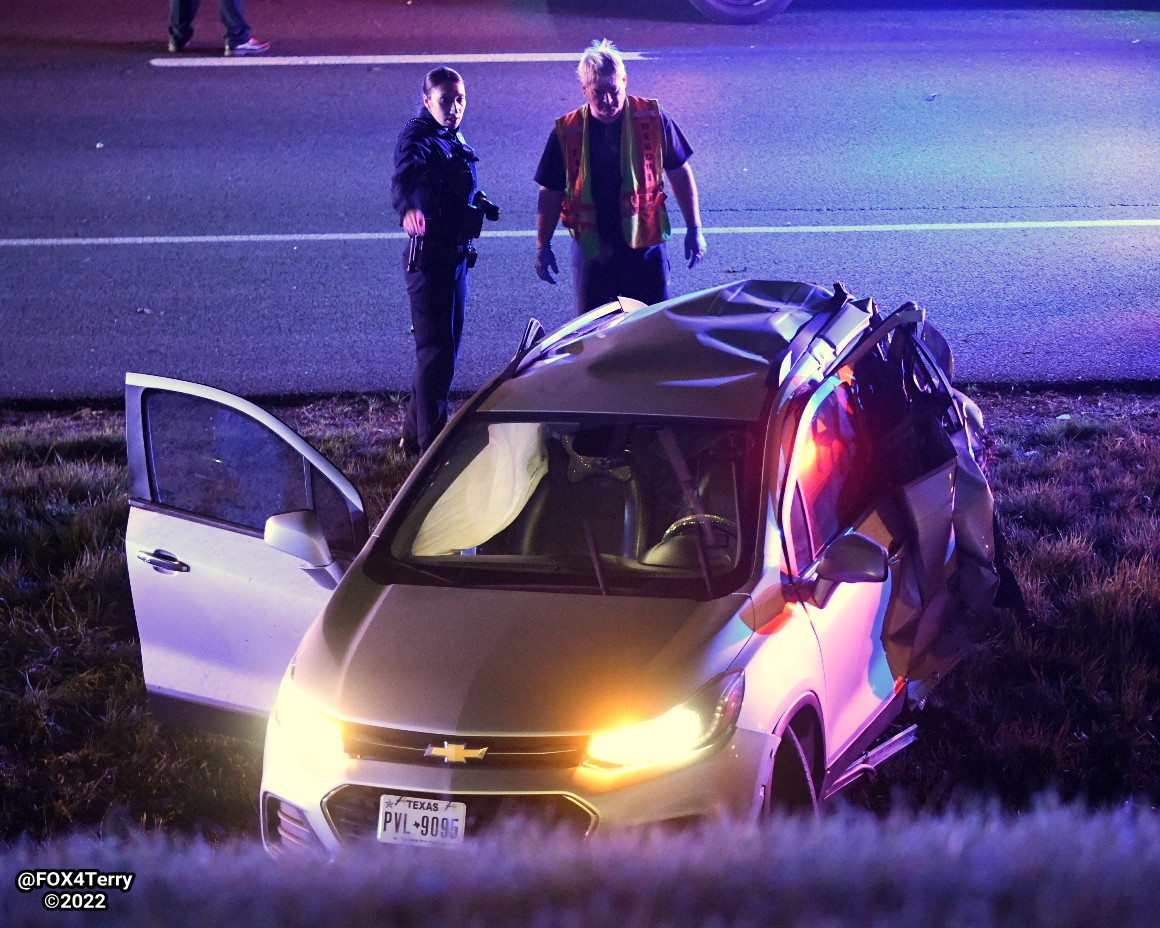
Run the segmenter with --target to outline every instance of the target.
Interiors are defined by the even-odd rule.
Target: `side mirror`
[[[306,562],[302,567],[317,583],[327,589],[334,589],[343,572],[341,567],[334,561],[317,515],[313,510],[297,510],[273,515],[267,519],[264,530],[264,540],[270,547]]]
[[[838,583],[884,582],[888,576],[889,564],[889,555],[883,546],[869,537],[856,533],[848,533],[838,537],[826,548],[816,571],[816,580],[813,592],[813,599],[820,607],[825,605]]]
[[[888,554],[881,544],[866,536],[856,533],[848,533],[838,537],[825,550],[817,570],[817,577],[839,583],[884,582],[888,572]]]

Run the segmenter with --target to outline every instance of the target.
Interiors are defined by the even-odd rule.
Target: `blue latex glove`
[[[707,244],[704,236],[699,227],[692,227],[687,230],[684,243],[685,257],[688,262],[688,268],[692,268],[703,258],[707,251]]]
[[[546,245],[538,249],[537,257],[535,263],[535,270],[540,279],[552,284],[556,284],[556,279],[551,275],[560,273],[559,272],[554,254],[550,245]]]

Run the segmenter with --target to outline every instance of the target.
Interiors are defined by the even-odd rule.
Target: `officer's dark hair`
[[[427,74],[424,82],[423,93],[425,98],[429,97],[434,88],[449,83],[463,83],[463,79],[459,73],[453,69],[442,66],[431,71]]]

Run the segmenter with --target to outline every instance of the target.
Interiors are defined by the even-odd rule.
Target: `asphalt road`
[[[889,308],[914,298],[949,337],[958,360],[957,379],[1012,382],[1153,379],[1160,373],[1160,170],[1160,12],[1090,3],[802,0],[772,23],[747,28],[706,25],[680,0],[639,3],[567,0],[248,0],[254,33],[275,43],[273,59],[222,59],[215,4],[203,3],[191,54],[165,54],[165,4],[159,0],[0,2],[0,400],[116,398],[126,369],[187,378],[248,395],[395,390],[409,383],[411,349],[400,268],[401,236],[389,208],[391,154],[396,133],[418,102],[422,74],[437,63],[450,62],[465,74],[470,99],[463,131],[482,156],[481,178],[504,216],[480,246],[457,389],[474,388],[510,356],[529,314],[554,327],[572,314],[570,278],[551,288],[533,276],[534,168],[553,118],[580,103],[572,57],[594,37],[609,36],[640,59],[629,62],[630,91],[660,98],[691,139],[711,253],[691,272],[679,264],[680,234],[673,244],[675,294],[747,277],[834,281]],[[557,254],[566,266],[567,242],[557,233]]]

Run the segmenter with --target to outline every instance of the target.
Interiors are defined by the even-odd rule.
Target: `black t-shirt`
[[[601,239],[605,241],[618,241],[622,236],[620,211],[621,175],[620,147],[624,114],[627,110],[627,104],[619,120],[607,125],[590,116],[588,122],[590,167],[592,179],[592,190],[597,213],[597,225]],[[566,190],[567,178],[563,152],[558,135],[554,129],[549,136],[535,174],[536,183],[548,189],[562,191]],[[662,107],[660,111],[663,131],[663,167],[667,172],[681,167],[694,151],[676,123]]]

